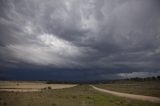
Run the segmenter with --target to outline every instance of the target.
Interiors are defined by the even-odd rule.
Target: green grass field
[[[110,94],[103,93],[96,91],[93,89],[88,85],[79,85],[75,87],[56,90],[46,90],[39,92],[0,92],[0,106],[159,106],[159,104],[157,104],[146,102],[133,100],[125,98],[122,98],[110,95]]]
[[[97,87],[110,90],[115,91],[126,93],[137,94],[151,96],[160,97],[160,81],[119,81],[115,82],[111,84],[98,84],[94,85],[97,86]]]

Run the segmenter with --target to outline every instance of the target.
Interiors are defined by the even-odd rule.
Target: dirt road
[[[156,97],[149,96],[137,95],[133,94],[123,93],[112,91],[104,89],[99,88],[92,85],[90,85],[92,88],[98,91],[99,91],[111,94],[116,96],[129,98],[139,100],[147,101],[156,103],[160,103],[160,98]]]

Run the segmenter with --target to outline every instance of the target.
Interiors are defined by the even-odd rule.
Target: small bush
[[[2,104],[6,106],[8,104],[5,102]]]
[[[50,86],[46,89],[50,89],[48,90],[52,89]]]
[[[75,99],[77,97],[73,95],[72,98]]]
[[[51,106],[57,106],[54,102]]]

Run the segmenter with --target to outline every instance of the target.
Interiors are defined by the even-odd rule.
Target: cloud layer
[[[147,73],[159,73],[160,69],[159,63],[160,59],[160,4],[159,0],[120,0],[44,0],[1,0],[0,4],[0,66],[2,71],[8,69],[16,70],[21,63],[25,67],[50,67],[51,69],[74,70],[78,72],[77,76],[81,77],[80,73],[86,73],[92,80],[94,75],[98,79],[106,79],[113,75],[116,78],[123,77],[123,73],[130,73],[134,72]],[[65,71],[61,71],[61,73],[65,73]]]

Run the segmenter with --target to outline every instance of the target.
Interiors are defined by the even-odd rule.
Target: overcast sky
[[[143,77],[156,75],[160,75],[160,0],[0,0],[0,78],[17,79],[41,79],[74,80],[94,80],[111,79],[129,77]]]

